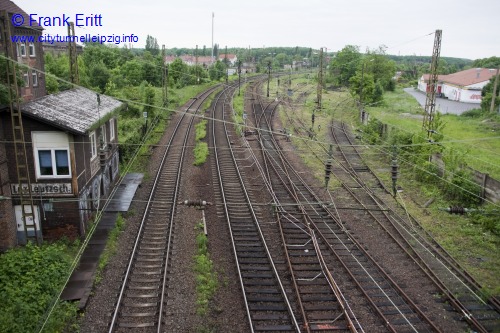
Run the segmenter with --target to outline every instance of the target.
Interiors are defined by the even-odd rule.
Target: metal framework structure
[[[74,26],[74,22],[70,22],[68,26],[68,36],[70,36],[73,38],[68,38],[69,61],[70,67],[70,79],[72,83],[78,85],[79,83],[79,75],[77,58],[76,45],[76,40]]]
[[[14,46],[11,40],[11,31],[9,15],[7,11],[1,12],[3,36],[5,43],[5,54],[8,59],[6,62],[6,76],[9,95],[9,108],[11,119],[13,142],[16,165],[16,169],[19,192],[19,200],[21,207],[22,222],[26,241],[32,240],[41,245],[42,240],[36,224],[36,214],[33,199],[28,160],[20,103],[20,96],[16,73],[16,62],[11,59],[16,59],[15,55]]]
[[[434,120],[435,106],[436,94],[438,78],[438,67],[440,55],[442,34],[442,30],[436,30],[435,35],[433,52],[431,66],[430,76],[427,88],[426,96],[425,111],[422,128],[428,133],[428,137],[430,138],[435,130],[434,125]]]

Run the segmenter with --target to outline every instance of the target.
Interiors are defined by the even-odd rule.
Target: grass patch
[[[416,217],[423,226],[483,287],[484,295],[500,295],[500,237],[494,233],[491,224],[498,224],[498,218],[488,218],[471,215],[467,216],[451,215],[438,209],[450,205],[437,184],[428,183],[424,185],[416,180],[414,170],[410,168],[400,161],[400,176],[397,183],[404,189],[401,194],[403,202],[411,214]],[[290,112],[293,118],[300,119],[309,126],[316,96],[316,83],[310,80],[301,79],[294,89],[292,108],[281,109],[280,116],[284,127],[289,127],[293,134],[292,139],[298,153],[317,178],[323,182],[324,174],[324,167],[313,155],[311,150],[301,142],[308,139],[306,134],[296,134],[283,113]],[[403,133],[421,132],[422,122],[422,109],[415,99],[398,88],[395,92],[388,92],[384,94],[385,105],[369,108],[370,116],[396,127]],[[463,139],[486,138],[498,135],[497,127],[500,122],[496,116],[478,116],[477,112],[469,116],[442,115],[445,124],[443,141],[451,141],[450,137]],[[322,129],[317,134],[318,141],[329,142],[325,125],[332,117],[338,121],[343,121],[355,127],[359,126],[358,119],[359,111],[349,100],[350,96],[346,91],[327,91],[322,94],[324,112],[316,114],[315,125],[321,124]],[[451,148],[469,151],[466,155],[468,165],[499,179],[500,170],[500,155],[491,153],[500,151],[500,140],[486,140],[473,142],[477,149],[470,148],[471,143],[445,143]],[[391,186],[390,163],[390,150],[380,146],[371,146],[364,149],[363,159],[388,187]],[[432,197],[435,203],[425,210],[421,206]],[[297,98],[298,92],[309,92],[309,96],[302,100]],[[329,187],[335,186],[334,177],[332,176]],[[480,207],[487,210],[499,209],[495,207]]]
[[[193,164],[196,166],[199,166],[205,163],[207,158],[209,154],[208,145],[206,142],[197,142],[194,149],[194,154],[195,160]]]
[[[243,132],[244,122],[243,116],[244,112],[244,106],[245,98],[244,100],[245,93],[242,93],[238,96],[235,89],[235,92],[233,96],[233,101],[232,105],[233,107],[233,120],[236,132],[239,136],[241,136]],[[242,90],[241,91],[245,92],[248,84],[242,84],[240,88]]]
[[[467,154],[467,165],[483,173],[487,173],[492,177],[500,180],[500,155],[494,152],[500,151],[500,140],[496,137],[500,136],[500,119],[498,115],[485,114],[478,111],[470,112],[463,115],[443,114],[441,119],[445,122],[442,144],[447,148],[452,148]],[[404,92],[401,87],[394,92],[386,92],[384,96],[385,104],[381,106],[367,108],[370,115],[387,124],[404,132],[425,135],[421,130],[422,126],[423,109],[412,96]]]
[[[193,164],[196,166],[199,166],[205,163],[207,158],[209,154],[208,145],[207,143],[202,141],[206,136],[206,130],[207,120],[203,120],[195,125],[195,146],[193,151],[195,160]]]
[[[197,297],[196,301],[197,307],[197,314],[201,316],[207,316],[209,309],[209,302],[215,293],[218,287],[217,275],[214,269],[213,263],[209,256],[208,249],[208,240],[203,231],[203,226],[201,223],[196,226],[198,233],[196,237],[197,253],[194,258],[194,268],[196,275],[196,289]]]

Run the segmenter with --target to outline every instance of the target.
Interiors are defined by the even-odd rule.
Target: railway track
[[[249,193],[243,180],[242,172],[238,167],[232,140],[230,130],[227,125],[231,111],[229,100],[232,93],[232,87],[218,94],[210,124],[213,143],[214,161],[213,169],[221,194],[221,202],[217,205],[221,207],[230,231],[230,238],[247,314],[250,332],[265,331],[299,332],[300,328],[295,318],[290,302],[287,298],[285,288],[278,275],[276,266],[263,237],[256,211],[249,199]]]
[[[280,149],[273,137],[269,121],[260,122],[262,148],[269,162],[273,167],[274,175],[269,177],[274,184],[274,190],[280,201],[277,205],[283,218],[290,221],[282,231],[291,240],[294,234],[301,234],[299,243],[303,244],[302,251],[328,265],[330,271],[338,271],[338,267],[343,267],[351,279],[362,292],[382,319],[382,323],[392,331],[440,331],[429,318],[411,300],[380,266],[370,256],[356,240],[349,236],[338,221],[280,154]],[[274,106],[262,113],[261,117],[271,116]],[[347,313],[344,317],[348,323],[352,314]],[[350,329],[352,324],[346,324]],[[335,281],[329,283],[334,286]],[[327,289],[323,288],[325,294]]]
[[[167,299],[169,264],[171,259],[175,225],[176,204],[181,182],[182,166],[186,149],[186,145],[196,114],[203,103],[216,88],[214,87],[192,99],[185,110],[179,115],[172,135],[167,145],[152,187],[125,273],[109,325],[109,332],[127,332],[131,330],[145,332],[162,332],[163,320]]]
[[[356,223],[356,230],[364,229],[363,233],[371,233],[376,235],[371,243],[363,242],[376,255],[381,256],[389,253],[389,261],[393,262],[402,259],[399,251],[394,252],[395,247],[400,249],[419,266],[421,272],[425,273],[424,278],[431,282],[440,292],[435,296],[451,304],[456,313],[457,320],[465,320],[476,332],[497,332],[500,328],[500,322],[498,300],[491,298],[484,302],[481,296],[481,287],[420,225],[403,207],[390,208],[384,202],[393,199],[390,192],[373,172],[366,165],[361,158],[344,124],[332,122],[330,129],[332,138],[336,148],[332,155],[327,145],[319,144],[321,152],[317,152],[313,145],[306,143],[315,156],[323,163],[329,157],[333,157],[335,163],[332,172],[339,181],[342,189],[335,191],[336,199],[344,208],[359,209],[366,212],[375,224],[367,223]],[[295,131],[304,133],[309,130],[301,122]],[[412,282],[401,277],[397,279],[406,285]],[[388,243],[384,242],[381,244],[380,240],[388,237],[392,240]],[[374,225],[379,225],[378,234],[373,231]],[[288,123],[295,123],[288,114]],[[417,276],[411,275],[412,279],[420,280]],[[379,252],[374,251],[378,246]]]
[[[397,212],[383,203],[379,196],[387,198],[391,194],[377,176],[366,166],[355,146],[344,123],[332,123],[331,130],[332,137],[337,147],[337,152],[334,157],[341,168],[337,175],[345,174],[345,179],[342,183],[343,188],[348,191],[357,202],[365,207],[374,207],[379,208],[369,211],[373,218],[384,231],[412,258],[421,265],[422,270],[428,272],[428,276],[440,290],[453,307],[472,328],[478,332],[493,332],[500,329],[500,309],[495,299],[484,301],[482,297],[481,287],[430,235],[423,230],[416,220],[406,212]]]

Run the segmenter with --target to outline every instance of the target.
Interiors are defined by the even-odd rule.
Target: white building
[[[481,101],[481,93],[482,89],[496,73],[496,69],[474,68],[447,75],[438,75],[437,92],[438,96],[446,98],[450,100],[468,103],[475,103],[479,104]],[[430,78],[430,74],[425,74],[418,80],[418,89],[426,93],[428,89],[428,83]]]

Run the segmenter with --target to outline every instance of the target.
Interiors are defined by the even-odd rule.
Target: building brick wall
[[[0,200],[0,251],[3,251],[16,245],[16,226],[14,212],[11,199]],[[5,144],[1,142],[5,140],[4,125],[0,118],[0,196],[10,197],[10,181],[8,171],[8,156],[6,153]]]

